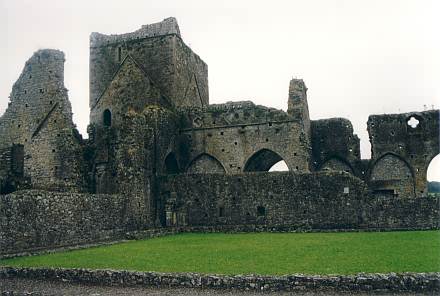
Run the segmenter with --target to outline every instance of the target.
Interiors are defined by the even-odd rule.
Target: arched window
[[[178,162],[177,161],[174,153],[172,152],[170,152],[165,159],[165,170],[166,174],[178,174],[179,172]]]
[[[282,167],[284,161],[282,157],[276,153],[268,149],[261,149],[250,157],[246,163],[244,170],[246,172],[253,172],[274,171]],[[284,170],[286,169],[281,169]]]
[[[112,122],[112,118],[111,111],[109,109],[105,109],[107,110],[104,110],[103,115],[103,122],[104,126],[111,126]]]

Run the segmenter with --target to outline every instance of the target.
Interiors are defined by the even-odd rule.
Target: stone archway
[[[376,160],[370,171],[369,178],[369,182],[374,192],[379,193],[381,192],[386,193],[391,193],[403,197],[415,197],[415,182],[414,174],[409,165],[403,158],[393,153],[386,153]]]
[[[191,162],[186,171],[186,172],[190,174],[209,173],[225,173],[225,170],[223,166],[218,159],[206,153],[203,153],[197,157]]]
[[[247,161],[244,167],[244,172],[259,172],[268,171],[276,164],[284,160],[280,155],[273,151],[268,149],[261,149],[252,155]]]

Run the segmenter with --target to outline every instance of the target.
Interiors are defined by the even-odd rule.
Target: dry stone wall
[[[276,292],[287,291],[292,292],[333,293],[337,292],[348,293],[364,292],[375,293],[405,293],[412,292],[430,295],[440,292],[440,273],[401,273],[377,274],[335,275],[307,275],[297,274],[278,276],[248,275],[217,275],[190,273],[169,273],[125,271],[78,269],[42,268],[24,268],[2,267],[0,271],[0,279],[5,278],[43,279],[86,284],[96,284],[110,286],[137,287],[176,288],[221,289],[234,291],[239,290],[261,292]]]

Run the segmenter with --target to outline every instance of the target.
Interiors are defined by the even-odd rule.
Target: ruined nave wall
[[[309,172],[310,144],[302,121],[293,118],[284,111],[256,105],[249,101],[243,102],[232,102],[224,104],[211,105],[207,108],[199,110],[194,109],[183,115],[184,121],[180,141],[188,147],[182,160],[184,172],[197,173],[224,172],[230,174],[234,174],[251,171],[266,171],[279,161],[284,160],[291,171],[300,172]]]

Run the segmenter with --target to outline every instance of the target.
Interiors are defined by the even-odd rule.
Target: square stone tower
[[[203,107],[209,104],[207,65],[181,39],[179,27],[175,18],[167,18],[161,22],[144,26],[135,32],[118,35],[105,35],[98,33],[92,33],[90,39],[90,93],[91,123],[98,123],[102,118],[104,110],[109,109],[112,113],[119,112],[125,112],[127,108],[142,109],[145,105],[152,104],[161,105],[167,107],[185,107],[190,106]],[[108,102],[104,104],[99,102],[104,99]]]

